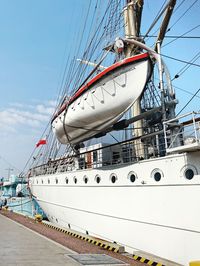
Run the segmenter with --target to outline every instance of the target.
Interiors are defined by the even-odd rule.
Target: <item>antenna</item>
[[[4,170],[8,171],[8,180],[10,177],[11,171],[13,171],[13,169],[12,168],[8,168]]]

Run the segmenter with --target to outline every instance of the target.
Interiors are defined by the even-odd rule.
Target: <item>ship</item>
[[[140,33],[143,5],[143,0],[123,1],[111,0],[106,2],[105,14],[96,26],[91,39],[87,41],[88,46],[81,58],[74,57],[69,65],[66,82],[55,111],[51,118],[49,132],[37,143],[36,155],[32,158],[27,176],[32,196],[42,208],[52,223],[123,245],[128,252],[141,251],[156,255],[182,265],[187,265],[191,261],[200,259],[200,209],[199,205],[200,185],[200,113],[194,111],[183,114],[176,114],[177,101],[168,68],[162,55],[162,46],[170,20],[176,6],[176,0],[169,0],[167,4],[162,6],[150,29],[161,19],[161,23],[155,43],[151,47],[145,44],[145,36]],[[119,132],[124,132],[122,139],[118,140]],[[96,52],[97,44],[101,44],[102,49]],[[94,59],[95,52],[99,56]],[[95,22],[90,18],[90,23]]]
[[[1,204],[4,208],[17,213],[34,218],[36,214],[42,215],[45,220],[46,218],[45,214],[43,211],[31,195],[27,185],[27,181],[26,178],[12,174],[7,177],[5,178],[6,177],[1,178],[0,189],[1,194],[0,196],[0,200]]]

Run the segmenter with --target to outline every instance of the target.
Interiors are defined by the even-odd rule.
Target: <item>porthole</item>
[[[68,178],[66,176],[65,181],[67,185],[69,182]]]
[[[158,181],[156,182],[160,181],[161,177],[161,173],[160,172],[156,172],[155,174],[154,172],[154,177],[155,181]]]
[[[192,169],[188,168],[185,172],[185,175],[186,179],[191,180],[194,176],[194,171]]]
[[[85,175],[83,179],[86,185],[88,182],[88,177]]]
[[[192,180],[194,176],[198,174],[198,172],[195,166],[188,164],[189,165],[185,165],[181,170],[181,176],[185,177],[187,180]]]
[[[128,178],[130,181],[130,182],[134,183],[136,181],[137,177],[136,173],[132,171],[130,173],[129,171]]]
[[[110,179],[112,183],[115,183],[117,179],[117,178],[116,174],[112,173],[110,176]]]
[[[48,184],[50,184],[50,179],[48,179]]]
[[[58,179],[56,177],[55,181],[57,185],[58,183]]]
[[[77,181],[77,178],[75,176],[74,178],[74,182],[76,185]]]
[[[157,182],[159,182],[163,176],[164,176],[162,171],[159,169],[157,168],[153,170],[151,174],[151,177]]]
[[[43,184],[43,180],[41,180],[42,185]]]
[[[96,175],[95,179],[97,183],[100,183],[101,179],[99,175]]]
[[[37,183],[38,185],[38,181],[37,179]]]

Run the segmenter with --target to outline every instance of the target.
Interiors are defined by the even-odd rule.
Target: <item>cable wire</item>
[[[170,59],[173,60],[183,63],[185,63],[193,66],[200,67],[200,64],[197,64],[187,61],[173,57],[169,56],[165,54],[161,54],[162,56]]]
[[[182,37],[187,34],[200,27],[200,24],[196,26],[184,33],[179,37],[178,37],[173,40],[169,42],[162,46],[165,47],[175,41],[181,37]]]
[[[168,30],[168,31],[172,29],[185,15],[198,1],[199,0],[195,0],[183,14],[176,20]],[[180,6],[180,5],[176,8],[178,9]]]
[[[200,87],[196,92],[191,98],[179,112],[176,116],[176,118],[179,114],[180,116],[180,114],[189,104],[199,92],[200,91]]]

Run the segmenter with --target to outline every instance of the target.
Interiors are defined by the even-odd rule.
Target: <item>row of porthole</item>
[[[130,172],[128,176],[131,182],[135,182],[135,181],[137,177],[135,173]],[[110,177],[111,182],[114,183],[117,181],[117,177],[116,174],[111,174]],[[101,177],[98,175],[95,176],[95,181],[98,183],[102,182],[101,181]],[[83,179],[85,184],[87,184],[89,180],[90,179],[86,176],[84,176]],[[78,180],[75,176],[73,179],[75,184],[79,181]],[[69,182],[69,178],[66,177],[65,180],[66,184],[70,183]],[[57,177],[55,180],[56,185],[59,181]],[[43,178],[41,181],[42,185],[44,183]],[[48,184],[50,184],[50,179],[47,180]],[[38,185],[38,180],[36,180],[36,181]]]
[[[159,169],[154,169],[151,174],[151,177],[154,178],[155,181],[158,182],[160,181],[163,176],[164,178],[163,172]],[[186,168],[184,172],[184,175],[186,179],[191,180],[194,176],[194,170],[190,168]],[[128,179],[133,183],[135,182],[138,177],[137,176],[135,172],[131,171],[128,175]],[[112,173],[110,176],[110,179],[112,183],[115,183],[117,180],[118,179],[116,174]],[[96,175],[95,178],[96,183],[100,183],[101,181],[101,177],[98,175]],[[87,184],[89,180],[87,176],[85,175],[83,178],[85,184]],[[75,184],[79,181],[78,180],[75,176],[73,179]],[[66,177],[65,180],[66,184],[70,183],[69,182],[69,178]],[[56,184],[58,184],[58,178],[55,179]],[[48,179],[48,184],[50,184],[50,179]],[[38,184],[38,180],[37,179],[36,183],[37,181],[37,185]],[[41,183],[42,181],[42,185],[43,184],[43,180],[42,179]]]

